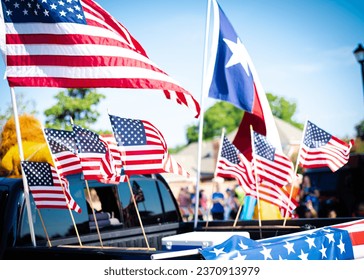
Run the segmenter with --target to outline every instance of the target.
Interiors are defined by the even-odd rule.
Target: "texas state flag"
[[[219,15],[218,19],[220,24],[218,40],[218,45],[215,64],[212,81],[209,91],[209,97],[229,102],[239,108],[248,112],[252,112],[253,108],[254,94],[254,82],[250,67],[247,60],[247,51],[235,31],[231,24],[220,7],[219,8]]]
[[[251,59],[245,47],[238,36],[230,22],[217,2],[213,0],[213,16],[214,22],[212,30],[211,49],[211,59],[208,66],[207,77],[207,82],[209,86],[208,96],[210,97],[228,102],[245,111],[243,119],[233,143],[244,155],[247,159],[252,160],[251,148],[250,125],[257,132],[267,137],[272,145],[281,150],[281,143],[274,119],[264,90],[261,84]]]

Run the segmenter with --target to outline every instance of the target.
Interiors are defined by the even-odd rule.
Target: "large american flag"
[[[349,231],[333,227],[327,227],[309,231],[299,232],[298,234],[284,235],[267,239],[254,240],[241,236],[235,235],[218,245],[201,249],[200,251],[204,258],[208,260],[299,260],[351,260],[356,258],[353,251],[353,245]]]
[[[247,160],[243,154],[228,140],[226,136],[223,137],[221,152],[216,165],[215,176],[226,178],[232,178],[236,179],[245,191],[246,195],[255,197],[263,200],[279,207],[284,214],[287,210],[291,214],[298,204],[294,199],[290,199],[288,192],[281,188],[270,184],[266,184],[260,180],[258,182],[258,191],[256,188],[255,174],[251,162]]]
[[[96,180],[105,183],[117,183],[124,180],[121,174],[121,169],[117,168],[121,166],[115,163],[111,154],[110,148],[106,142],[96,133],[77,125],[73,125],[74,134],[78,148],[78,156],[80,160],[85,180]]]
[[[280,187],[282,187],[292,182],[294,171],[293,164],[289,158],[282,153],[277,150],[274,146],[270,144],[266,137],[256,132],[253,132],[253,149],[254,153],[253,154],[255,169],[258,175],[261,180],[273,185]]]
[[[30,190],[37,208],[48,208],[71,209],[81,214],[81,209],[72,197],[69,191],[69,185],[67,179],[59,175],[54,167],[48,163],[44,162],[40,162],[22,161],[21,164]]]
[[[125,174],[129,176],[137,174],[168,173],[172,173],[187,177],[191,176],[168,152],[167,144],[162,134],[154,125],[147,121],[134,119],[124,118],[112,115],[109,115],[111,124],[117,144],[121,153],[121,158]]]
[[[69,131],[53,129],[44,128],[45,137],[47,141],[55,162],[55,166],[60,174],[64,176],[75,174],[82,172],[82,168],[80,163],[80,159],[76,156],[77,148],[73,132]]]
[[[80,88],[128,88],[161,89],[167,98],[186,106],[193,111],[197,119],[200,112],[199,104],[192,95],[148,58],[144,50],[128,31],[125,27],[93,0],[2,0],[2,19],[5,23],[6,43],[5,53],[6,59],[6,75],[10,86]]]
[[[355,141],[351,140],[347,143],[328,133],[311,122],[307,121],[304,133],[304,138],[299,153],[298,161],[301,167],[306,168],[312,168],[329,167],[334,172],[343,166],[348,162],[350,155],[350,151]]]

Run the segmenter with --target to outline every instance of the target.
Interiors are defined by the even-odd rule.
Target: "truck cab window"
[[[143,225],[163,223],[163,212],[160,195],[157,188],[156,181],[152,179],[140,177],[129,180],[132,187],[133,194],[135,198],[140,216],[142,220]],[[124,221],[126,227],[140,226],[137,214],[133,200],[131,194],[130,189],[127,183],[123,183],[119,185],[118,190],[123,209]]]
[[[62,209],[42,208],[37,211],[32,195],[30,194],[31,209],[36,239],[41,242],[47,242],[46,231],[51,241],[55,239],[60,238],[68,237],[76,235],[76,226],[78,232],[81,234],[89,232],[88,221],[88,217],[85,199],[83,193],[83,185],[77,185],[70,188],[72,196],[81,208],[83,212],[79,213],[72,211],[71,213],[66,209]],[[21,243],[30,243],[30,238],[27,211],[26,207],[22,207],[22,215],[20,233],[19,231]],[[41,219],[43,220],[44,226],[43,228]],[[76,224],[75,226],[72,220],[73,218]]]
[[[96,187],[89,188],[89,191],[85,188],[84,192],[87,203],[87,211],[89,218],[89,226],[91,231],[96,229],[96,223],[99,229],[105,229],[111,226],[120,226],[123,224],[120,220],[120,212],[119,207],[117,201],[117,191],[115,190],[116,186],[100,186]],[[92,212],[92,208],[94,209],[94,213]],[[95,221],[96,216],[96,222]]]

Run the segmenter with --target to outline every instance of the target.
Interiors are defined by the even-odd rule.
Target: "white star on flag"
[[[241,42],[239,38],[237,38],[237,42],[235,43],[232,41],[227,39],[223,39],[231,51],[232,55],[229,60],[225,67],[228,68],[235,65],[240,63],[244,69],[248,77],[249,75],[250,77],[250,71],[248,65],[247,56],[248,58],[248,53],[246,49],[242,43]]]

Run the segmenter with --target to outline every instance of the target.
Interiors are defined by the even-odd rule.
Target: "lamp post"
[[[361,66],[362,81],[363,85],[363,95],[364,93],[364,49],[362,45],[363,44],[359,44],[358,46],[353,52],[356,59]]]

